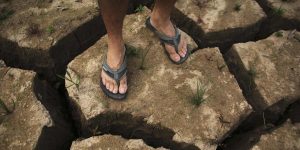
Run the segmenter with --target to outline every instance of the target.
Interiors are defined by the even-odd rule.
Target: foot
[[[118,86],[115,80],[109,76],[102,70],[101,75],[102,82],[111,93],[117,94],[115,93],[125,94],[127,90],[127,79],[126,74],[121,78],[120,82],[120,86]],[[120,48],[118,49],[120,50],[116,51],[109,50],[107,54],[107,63],[111,69],[115,70],[119,69],[122,64],[124,60],[124,56],[125,54],[124,50],[124,46],[125,45],[121,44],[123,46],[111,47],[114,48]],[[111,48],[110,46],[109,49]]]
[[[182,35],[180,41],[180,42],[178,46],[178,55],[176,52],[174,47],[170,45],[166,44],[165,43],[165,47],[167,51],[170,55],[171,59],[176,62],[179,62],[181,58],[181,57],[185,57],[186,54],[187,56],[187,44],[186,40]],[[163,21],[158,19],[152,19],[156,17],[153,17],[151,16],[150,22],[158,31],[163,33],[168,36],[173,37],[175,36],[175,31],[174,27],[172,23],[169,18],[167,21]]]

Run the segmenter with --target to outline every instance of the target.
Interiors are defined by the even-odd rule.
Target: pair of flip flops
[[[190,53],[190,47],[191,46],[187,45],[187,52],[185,56],[183,57],[180,56],[180,60],[178,61],[174,61],[171,57],[169,53],[167,51],[165,46],[166,44],[170,45],[174,47],[177,54],[179,53],[179,49],[178,49],[181,38],[181,35],[178,29],[174,25],[175,32],[175,36],[173,37],[168,36],[163,33],[159,32],[151,23],[150,21],[150,17],[148,17],[145,23],[147,28],[148,28],[153,32],[154,32],[156,36],[160,39],[162,45],[163,45],[165,52],[170,60],[175,64],[181,64],[185,61],[186,61]],[[107,63],[106,58],[103,63],[102,68],[106,74],[116,81],[116,82],[119,88],[121,78],[125,75],[126,75],[127,69],[127,63],[126,56],[123,57],[125,57],[123,62],[121,66],[118,70],[115,70],[111,69]],[[123,94],[119,93],[114,93],[110,92],[102,82],[102,78],[100,81],[100,86],[104,93],[109,97],[116,100],[122,100],[126,98],[127,94],[127,92]]]

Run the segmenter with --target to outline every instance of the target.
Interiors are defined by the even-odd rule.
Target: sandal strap
[[[117,82],[118,86],[120,85],[120,81],[123,76],[127,73],[127,59],[125,55],[124,60],[122,64],[119,69],[118,69],[115,71],[112,69],[110,67],[107,63],[106,59],[107,60],[106,56],[103,62],[102,67],[106,74],[112,78]]]
[[[173,26],[175,30],[175,36],[173,37],[168,36],[163,33],[159,32],[151,23],[150,21],[150,17],[149,16],[146,20],[146,26],[151,30],[158,36],[162,43],[163,43],[173,46],[175,49],[176,53],[178,53],[178,47],[181,39],[181,35],[178,29],[174,24]]]

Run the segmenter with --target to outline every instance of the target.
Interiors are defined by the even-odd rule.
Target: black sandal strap
[[[168,36],[163,33],[159,32],[151,23],[150,21],[150,17],[149,16],[146,20],[146,26],[151,30],[158,36],[162,43],[163,43],[173,46],[175,49],[176,53],[178,53],[178,47],[181,39],[181,35],[178,29],[174,24],[173,26],[175,30],[175,36],[173,37]]]
[[[109,67],[108,63],[107,65],[106,56],[103,62],[102,67],[106,74],[112,78],[117,82],[118,86],[120,85],[120,81],[123,76],[127,73],[127,60],[125,55],[124,60],[122,64],[119,69],[118,69],[115,71]]]

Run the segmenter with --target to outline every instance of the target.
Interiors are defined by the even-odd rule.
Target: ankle
[[[151,14],[150,18],[150,22],[154,25],[153,26],[160,28],[167,28],[171,22],[170,19],[171,18],[165,18],[152,14]]]
[[[125,51],[124,46],[120,47],[114,48],[109,47],[108,49],[107,56],[107,61],[108,65],[112,68],[110,69],[116,70],[121,66],[124,60]]]

